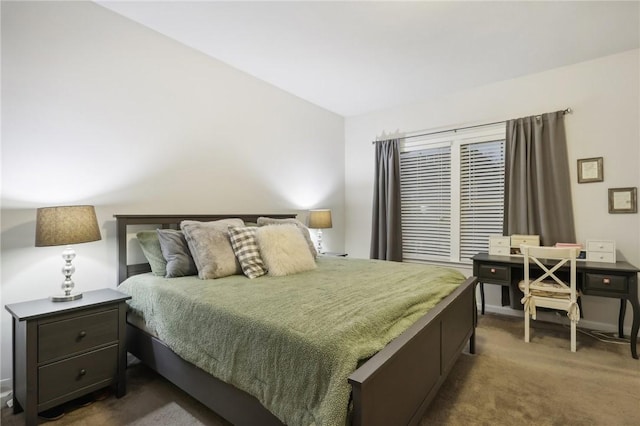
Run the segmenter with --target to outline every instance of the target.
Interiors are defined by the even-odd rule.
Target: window
[[[428,260],[470,263],[472,256],[481,251],[488,251],[488,234],[502,234],[504,199],[504,164],[505,126],[502,124],[436,134],[425,137],[406,139],[401,146],[400,168],[403,244],[403,252],[405,260]]]
[[[401,184],[401,208],[404,258],[410,258],[413,254],[430,257],[438,257],[449,253],[451,249],[450,239],[451,217],[451,151],[450,146],[428,148],[413,152],[401,153],[401,164],[400,168]]]

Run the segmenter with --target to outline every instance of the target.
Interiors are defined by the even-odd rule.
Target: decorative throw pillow
[[[272,225],[279,224],[293,224],[297,226],[302,234],[308,246],[308,248],[314,259],[316,258],[318,254],[316,249],[310,236],[309,229],[300,221],[296,219],[292,218],[279,219],[266,217],[259,217],[257,222],[258,226]]]
[[[228,230],[229,226],[244,226],[244,222],[240,219],[224,219],[210,222],[186,221],[181,222],[181,228],[185,234],[186,239],[197,268],[199,278],[204,279],[219,278],[236,274],[241,274],[242,270],[239,262],[234,253],[230,240]]]
[[[161,276],[165,276],[166,272],[166,261],[162,253],[158,236],[155,230],[139,231],[136,235],[143,252],[150,265],[153,275]]]
[[[157,235],[160,243],[160,247],[166,263],[166,272],[165,277],[169,278],[193,275],[197,274],[196,266],[190,252],[184,235],[182,231],[170,229],[157,229]]]
[[[261,257],[256,237],[257,227],[234,227],[232,226],[228,228],[231,243],[236,257],[240,263],[243,273],[250,279],[262,276],[267,273],[266,267]]]
[[[256,234],[260,252],[269,274],[273,276],[284,276],[314,269],[317,267],[314,259],[307,247],[307,243],[301,234],[298,226],[294,224],[283,224],[259,227]]]

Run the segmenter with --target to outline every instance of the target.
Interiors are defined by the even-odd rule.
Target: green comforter
[[[120,285],[119,290],[132,296],[130,307],[145,319],[147,323],[168,346],[181,357],[213,375],[257,397],[265,407],[288,425],[345,425],[350,389],[347,378],[357,367],[359,361],[369,358],[401,333],[456,288],[465,278],[452,269],[405,263],[320,257],[317,270],[283,277],[262,277],[250,280],[242,275],[213,280],[201,280],[196,277],[173,278],[169,279],[145,274],[132,277]]]

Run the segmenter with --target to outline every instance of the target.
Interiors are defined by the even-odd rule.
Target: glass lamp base
[[[77,294],[61,295],[51,296],[50,299],[54,302],[65,302],[70,301],[77,300],[82,298],[82,293],[75,293]]]

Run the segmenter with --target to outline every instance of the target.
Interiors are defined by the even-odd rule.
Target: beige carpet
[[[457,425],[602,425],[610,426],[640,425],[640,361],[631,357],[629,343],[621,344],[605,343],[582,333],[578,333],[577,353],[570,353],[569,328],[554,324],[532,321],[533,330],[530,343],[523,342],[523,321],[517,318],[487,315],[480,318],[477,334],[476,356],[462,356],[423,419],[422,424]]]
[[[527,344],[522,341],[523,329],[521,319],[490,315],[480,316],[477,334],[477,355],[462,355],[420,424],[427,425],[638,425],[640,417],[640,361],[631,358],[628,344],[605,343],[582,333],[578,334],[578,351],[572,354],[569,349],[569,331],[566,327],[533,321],[532,343]],[[69,408],[65,416],[54,422],[49,422],[52,426],[73,425],[101,426],[110,425],[160,426],[165,425],[228,425],[216,415],[144,366],[139,364],[130,366],[127,371],[128,394],[119,400],[112,396],[82,408]],[[13,415],[10,409],[2,407],[2,426],[24,425],[23,414]]]

